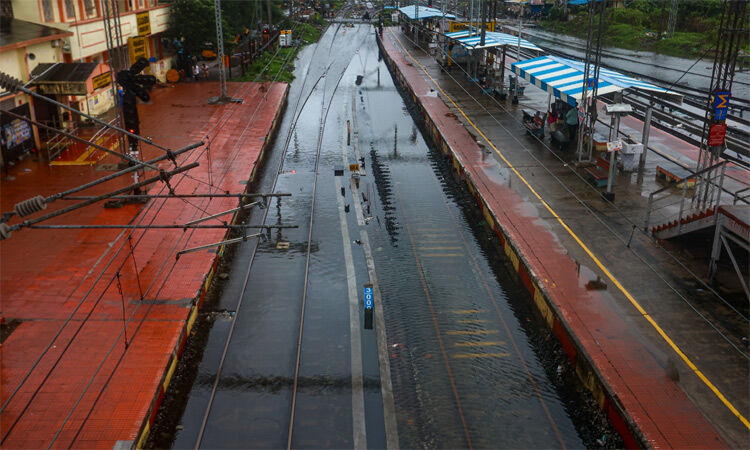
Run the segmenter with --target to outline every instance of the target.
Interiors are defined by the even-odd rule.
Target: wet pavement
[[[206,194],[207,190],[240,193],[264,152],[287,93],[286,83],[229,83],[228,92],[244,102],[225,107],[207,105],[207,100],[218,92],[218,83],[190,83],[154,90],[153,104],[139,105],[144,134],[174,150],[205,140],[212,147],[202,146],[177,156],[175,164],[197,163],[189,173],[176,175],[152,186],[148,193],[164,195],[145,203],[133,202],[105,207],[101,201],[41,223],[73,225],[73,229],[21,229],[2,242],[0,254],[3,264],[0,274],[2,341],[0,349],[0,429],[3,448],[90,447],[140,446],[148,433],[151,416],[171,378],[172,371],[203,296],[203,286],[212,275],[218,248],[176,256],[176,252],[222,240],[227,231],[222,228],[169,228],[129,229],[130,224],[171,226],[237,207],[237,197],[178,199],[165,194]],[[25,161],[12,169],[16,179],[4,179],[0,185],[3,211],[12,210],[14,203],[41,194],[49,196],[110,174],[117,162],[109,155],[101,166],[48,166],[46,162]],[[128,185],[133,179],[126,174],[79,193],[95,195],[103,194]],[[56,211],[77,203],[59,198],[45,212]],[[163,155],[163,151],[143,145],[144,160]],[[168,171],[174,165],[164,160],[159,165]],[[84,228],[89,225],[114,227],[110,229]],[[18,216],[8,222],[18,224]]]
[[[347,27],[331,25],[318,44],[306,47],[299,56],[284,118],[255,190],[292,193],[248,219],[252,222],[295,224],[300,228],[268,233],[268,240],[238,245],[227,268],[227,278],[215,300],[208,300],[202,319],[211,323],[202,355],[196,358],[197,372],[185,404],[163,414],[177,416],[179,425],[153,442],[156,447],[193,448],[199,440],[203,448],[265,448],[502,447],[525,448],[576,447],[595,444],[590,438],[608,425],[586,420],[599,411],[561,389],[551,361],[528,332],[533,319],[523,308],[529,297],[501,261],[496,243],[483,230],[470,196],[450,178],[447,162],[426,143],[379,56],[372,26]],[[375,330],[365,328],[363,284],[375,284]],[[359,185],[352,181],[349,163],[362,162]],[[333,173],[340,165],[344,176]]]
[[[514,213],[523,215],[530,224],[544,228],[568,258],[574,262],[576,274],[565,275],[565,270],[549,267],[560,274],[542,281],[556,291],[564,278],[577,276],[591,296],[597,290],[603,306],[595,329],[585,323],[580,324],[585,335],[600,335],[600,339],[616,339],[620,332],[634,335],[643,346],[639,360],[653,362],[665,368],[662,376],[653,367],[647,370],[654,383],[662,383],[665,377],[677,376],[679,387],[733,446],[747,440],[748,429],[723,400],[740,411],[747,411],[748,399],[747,385],[736,381],[747,379],[747,348],[742,339],[747,327],[746,310],[740,298],[723,298],[707,291],[690,272],[701,274],[704,268],[698,259],[686,265],[666,253],[661,246],[636,231],[630,241],[634,223],[639,223],[648,194],[659,186],[652,181],[653,173],[648,170],[643,178],[630,174],[619,174],[616,179],[616,201],[613,206],[602,201],[598,190],[588,185],[570,162],[572,155],[554,151],[526,134],[520,122],[520,108],[489,98],[468,83],[458,70],[451,73],[442,72],[433,59],[414,46],[407,35],[391,28],[388,35],[399,52],[408,51],[411,56],[398,64],[414,67],[432,90],[436,82],[456,103],[450,110],[487,150],[481,160],[467,162],[492,187],[482,195],[496,195],[510,188],[525,201]],[[540,247],[548,251],[540,239],[528,235],[528,257],[538,258]],[[606,308],[611,308],[619,321],[608,330],[604,321]],[[674,346],[687,355],[685,359],[698,365],[691,367],[672,354]],[[647,374],[622,372],[628,383]],[[578,309],[593,307],[595,302],[570,309],[571,315]],[[635,299],[642,310],[634,309],[628,295]],[[625,347],[616,351],[626,361]],[[649,399],[644,397],[639,400],[648,409]],[[492,153],[488,140],[499,149]],[[496,213],[508,214],[506,205]],[[432,101],[427,93],[420,101]],[[711,388],[699,377],[710,380]],[[451,104],[441,93],[442,100]]]

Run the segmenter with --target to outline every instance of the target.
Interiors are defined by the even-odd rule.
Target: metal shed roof
[[[511,64],[511,68],[515,73],[541,89],[551,93],[571,105],[575,106],[582,96],[584,73],[585,66],[583,62],[552,56],[543,56]],[[598,91],[599,95],[632,88],[646,91],[681,103],[683,95],[608,69],[601,68],[598,81]]]
[[[455,19],[455,16],[447,13],[445,14],[441,11],[437,9],[423,6],[419,6],[418,11],[413,4],[408,6],[400,7],[399,11],[405,15],[411,20],[418,19],[425,19],[435,17],[443,17],[449,19]]]
[[[501,46],[506,46],[516,47],[518,44],[518,37],[505,33],[486,31],[485,42],[484,46],[479,45],[481,38],[477,32],[471,33],[468,29],[459,31],[446,33],[446,36],[457,41],[467,48],[485,48]],[[521,39],[521,47],[541,52],[542,49],[528,41]]]

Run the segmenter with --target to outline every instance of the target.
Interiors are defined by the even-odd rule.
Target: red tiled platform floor
[[[216,258],[215,250],[186,254],[176,261],[175,254],[178,250],[222,240],[224,229],[123,231],[119,230],[22,230],[0,243],[2,300],[0,312],[6,323],[21,322],[0,347],[0,397],[4,406],[0,419],[3,448],[73,447],[82,448],[111,448],[116,442],[136,439],[156,399],[170,359],[177,348],[193,305]],[[218,83],[193,83],[155,90],[152,104],[139,106],[143,134],[174,150],[206,138],[210,143],[211,178],[216,190],[238,193],[245,188],[284,101],[287,84],[229,83],[229,94],[245,99],[242,105],[208,106],[205,100],[217,94]],[[188,203],[175,199],[160,199],[143,206],[129,205],[119,209],[104,209],[100,203],[62,216],[49,223],[88,224],[177,224],[237,206],[236,198],[193,199]],[[48,195],[107,174],[85,166],[48,167],[45,163],[26,161],[10,169],[14,180],[2,180],[2,211],[9,211],[16,202],[39,194]],[[201,147],[180,157],[178,163],[198,161],[201,165],[189,172],[191,177],[176,175],[170,182],[176,193],[207,193],[209,168],[208,152]],[[126,184],[130,180],[120,179],[80,194],[98,194]],[[162,152],[146,145],[144,160]],[[163,183],[152,185],[150,193],[167,193]],[[46,211],[67,206],[70,202],[56,201]],[[110,155],[102,162],[117,163]],[[130,256],[130,241],[136,249]]]
[[[727,445],[676,384],[664,375],[664,371],[634,331],[598,291],[589,291],[579,277],[579,266],[539,217],[528,212],[532,207],[509,184],[492,177],[484,168],[487,164],[486,154],[442,99],[437,96],[421,69],[404,53],[395,27],[384,34],[383,45],[388,55],[405,79],[414,95],[427,113],[496,220],[502,231],[501,237],[524,284],[534,293],[535,283],[546,291],[558,314],[553,329],[563,322],[575,340],[575,349],[570,340],[561,342],[568,355],[583,352],[594,365],[602,382],[623,406],[627,419],[638,431],[641,440],[652,448],[721,448]]]

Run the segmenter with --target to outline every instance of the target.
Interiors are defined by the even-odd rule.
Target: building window
[[[42,0],[42,3],[44,19],[46,22],[50,22],[54,21],[54,12],[52,4],[52,0]]]
[[[75,19],[76,15],[75,14],[75,7],[73,1],[74,0],[66,0],[64,1],[65,7],[66,19]]]
[[[12,4],[10,0],[0,0],[0,17],[6,18],[14,18],[13,13]]]
[[[97,8],[94,0],[83,0],[83,1],[86,17],[89,18],[98,16]]]

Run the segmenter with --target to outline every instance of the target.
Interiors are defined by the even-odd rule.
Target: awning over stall
[[[408,6],[400,7],[399,11],[405,15],[411,20],[418,19],[426,19],[434,17],[437,17],[449,19],[455,19],[455,16],[447,13],[443,15],[443,12],[438,9],[423,6],[419,6],[418,11],[413,4]]]
[[[468,29],[459,31],[446,33],[447,37],[455,40],[465,47],[473,49],[482,48],[486,48],[502,46],[517,47],[518,43],[518,37],[505,33],[486,31],[484,46],[480,46],[481,36],[476,32],[472,35]],[[540,52],[544,50],[524,39],[521,39],[521,47]]]
[[[101,87],[108,85],[111,81],[108,66],[94,62],[90,63],[41,63],[32,72],[33,84],[39,86],[42,92],[46,94],[71,95],[86,95]]]
[[[542,56],[535,58],[511,64],[511,68],[515,73],[541,89],[551,93],[572,106],[576,106],[582,96],[584,72],[585,67],[583,62],[552,56]],[[629,89],[636,89],[645,91],[681,104],[682,95],[640,80],[601,67],[598,82],[598,94],[602,95],[613,92]]]

